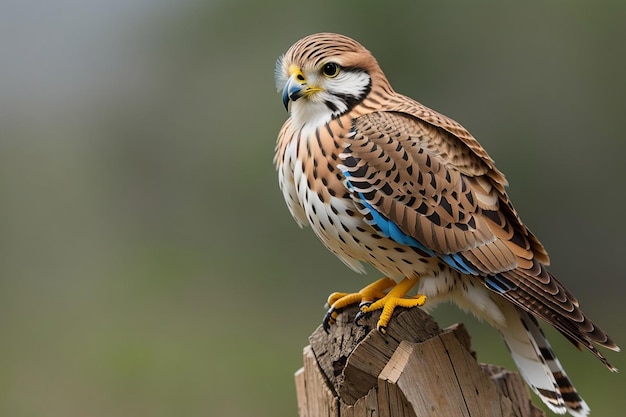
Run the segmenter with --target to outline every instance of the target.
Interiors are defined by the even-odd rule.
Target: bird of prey
[[[612,371],[616,370],[596,348],[596,344],[619,352],[615,342],[583,313],[575,296],[548,270],[549,256],[540,242],[524,224],[506,193],[507,180],[477,140],[462,125],[410,98],[394,91],[373,55],[358,42],[344,35],[320,32],[297,41],[275,64],[275,83],[290,114],[278,136],[275,159],[281,189],[290,212],[300,226],[310,226],[322,243],[354,271],[363,272],[362,262],[369,263],[384,276],[356,293],[332,293],[323,326],[332,326],[339,311],[352,304],[360,304],[361,314],[382,309],[378,330],[384,333],[395,307],[432,306],[447,299],[489,323],[501,333],[525,381],[546,405],[556,413],[586,416],[590,409],[574,388],[540,328],[536,317],[548,322],[576,346],[588,349]],[[418,294],[408,295],[415,286]]]

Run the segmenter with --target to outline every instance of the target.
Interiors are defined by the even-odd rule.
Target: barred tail
[[[578,393],[562,367],[534,316],[508,303],[502,303],[501,307],[506,320],[506,326],[498,326],[506,344],[522,376],[530,387],[553,412],[563,415],[567,412],[576,417],[584,417],[589,414],[590,409]]]

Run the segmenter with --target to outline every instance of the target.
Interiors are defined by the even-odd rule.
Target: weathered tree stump
[[[519,375],[496,366],[478,364],[470,346],[470,338],[462,324],[441,330],[433,318],[419,308],[397,310],[384,336],[374,329],[379,313],[361,321],[362,327],[353,323],[357,308],[342,312],[328,334],[320,327],[309,337],[310,345],[304,348],[304,366],[295,374],[299,417],[545,417],[544,413],[532,405],[526,386]]]

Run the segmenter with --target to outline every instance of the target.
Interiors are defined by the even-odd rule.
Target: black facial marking
[[[371,78],[368,81],[368,83],[362,91],[355,91],[354,93],[338,94],[334,94],[335,97],[340,99],[344,103],[346,108],[345,112],[349,111],[365,99],[365,98],[370,92],[372,87]],[[327,106],[335,116],[336,118],[342,114],[336,114],[339,110],[338,106],[334,103],[329,101],[324,102]],[[344,72],[349,72],[360,73],[364,72],[363,70],[356,68],[345,67],[341,69]]]

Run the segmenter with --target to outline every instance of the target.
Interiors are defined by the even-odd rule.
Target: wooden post
[[[353,323],[357,308],[342,312],[328,334],[320,327],[309,337],[310,345],[304,348],[304,365],[295,375],[299,417],[545,417],[544,413],[532,405],[527,388],[519,375],[495,366],[478,364],[470,347],[470,338],[462,324],[441,330],[433,318],[419,308],[397,309],[384,336],[374,329],[379,313],[361,321],[362,327]]]

